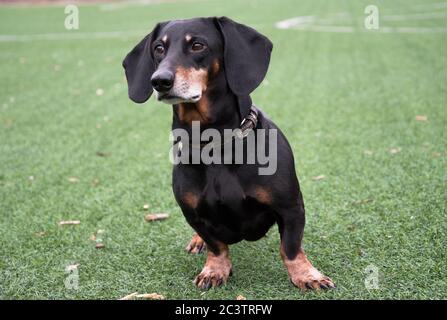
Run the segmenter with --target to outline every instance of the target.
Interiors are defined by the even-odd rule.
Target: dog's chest
[[[255,240],[263,236],[273,223],[272,215],[271,211],[250,196],[250,183],[246,182],[234,172],[227,168],[220,166],[206,171],[206,177],[203,189],[200,194],[198,205],[195,211],[197,220],[202,225],[206,226],[209,231],[218,238],[227,243],[236,242],[242,239]]]
[[[238,176],[223,165],[219,167],[210,167],[206,172],[204,187],[200,196],[200,203],[217,211],[220,207],[226,207],[233,210],[238,209],[245,197],[245,193]]]

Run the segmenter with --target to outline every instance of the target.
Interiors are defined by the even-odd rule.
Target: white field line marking
[[[99,9],[102,11],[108,11],[119,10],[132,7],[138,6],[142,6],[162,4],[170,3],[171,4],[178,4],[196,2],[202,2],[206,0],[134,0],[132,1],[125,1],[114,3],[104,4],[100,5]]]
[[[100,39],[112,39],[116,38],[126,40],[127,37],[131,36],[142,36],[148,33],[151,30],[132,30],[130,31],[122,31],[100,32],[93,32],[89,33],[85,32],[61,33],[31,34],[25,35],[0,35],[0,42],[29,42],[47,40],[85,40],[93,39],[91,40]]]
[[[100,10],[104,11],[108,11],[119,10],[124,8],[128,8],[134,6],[143,6],[148,5],[159,4],[163,2],[159,0],[138,0],[136,1],[127,1],[115,3],[112,3],[100,5]],[[169,1],[172,2],[174,1]]]
[[[352,33],[356,30],[353,27],[349,26],[345,26],[315,25],[300,25],[302,26],[297,26],[292,29],[299,30],[309,31],[318,32],[325,32],[344,33]]]
[[[442,2],[440,3],[436,3],[424,4],[420,4],[412,6],[413,8],[428,9],[426,8],[442,9],[447,8],[447,2]]]
[[[137,30],[121,31],[99,32],[70,32],[56,33],[34,34],[12,35],[4,34],[0,34],[0,42],[23,42],[46,41],[73,40],[86,40],[109,39],[113,39],[126,40],[130,37],[141,37],[141,38],[150,32],[150,28],[146,30]],[[256,24],[252,24],[252,26],[257,26]]]
[[[280,21],[275,24],[278,29],[286,29],[305,26],[306,25],[313,25],[317,23],[320,24],[329,24],[336,20],[343,20],[341,21],[351,20],[351,15],[347,12],[341,12],[339,13],[329,14],[327,19],[316,19],[316,17],[312,15],[306,16],[301,16],[288,19]]]
[[[447,16],[447,12],[429,12],[425,13],[420,13],[404,15],[389,15],[381,17],[381,19],[388,21],[395,21],[416,20],[422,20],[439,19],[446,18]]]
[[[281,29],[288,29],[307,24],[312,23],[313,23],[315,19],[314,16],[303,16],[299,17],[296,17],[280,21],[275,24],[276,28]]]
[[[279,29],[291,29],[304,31],[321,32],[350,33],[357,31],[365,32],[370,30],[359,29],[352,26],[328,25],[320,23],[329,23],[332,19],[316,19],[316,17],[311,15],[312,16],[301,16],[279,21],[274,26]],[[381,27],[375,32],[385,33],[447,33],[447,28],[439,27],[433,27],[429,28],[423,27],[402,27]],[[431,19],[437,19],[447,17],[447,13],[430,12],[428,13],[424,13],[405,15],[394,15],[384,16],[385,20],[391,21]],[[345,13],[331,15],[338,20],[342,19],[345,20],[350,20],[350,16]]]
[[[447,33],[447,28],[437,27],[428,28],[420,27],[380,27],[379,30],[372,31],[360,29],[357,29],[357,31],[365,32],[380,33],[411,33],[416,34],[439,33]],[[304,31],[319,32],[342,33],[352,33],[356,31],[355,27],[347,26],[335,26],[311,25],[302,25],[289,28],[288,29]]]
[[[350,33],[354,32],[354,28],[349,26],[333,26],[319,25],[315,24],[316,20],[314,16],[303,16],[299,17],[296,17],[280,21],[275,24],[276,28],[281,29],[290,29],[310,31],[321,32],[333,32],[346,33]]]
[[[118,1],[106,3],[104,5],[104,3],[101,5],[107,6],[109,5],[119,7],[125,7],[131,5],[137,5],[141,4],[142,5],[158,3],[163,2],[178,2],[182,0],[177,1],[175,0],[127,0],[125,1]]]
[[[378,31],[378,32],[387,33],[414,33],[418,34],[423,33],[421,34],[430,33],[447,33],[447,28],[439,27],[432,27],[428,28],[422,27],[380,27]]]

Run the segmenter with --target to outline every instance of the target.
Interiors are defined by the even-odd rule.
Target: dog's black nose
[[[172,87],[174,82],[174,75],[172,72],[168,71],[162,71],[154,74],[151,79],[151,83],[153,87],[153,88],[159,92],[165,92],[169,91]]]

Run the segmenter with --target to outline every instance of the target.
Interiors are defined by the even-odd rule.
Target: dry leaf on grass
[[[236,300],[245,300],[247,299],[243,296],[242,295],[238,295],[236,298]]]
[[[60,220],[59,225],[79,225],[80,223],[80,221],[78,220],[70,220],[66,221],[61,221]]]
[[[146,215],[144,219],[148,222],[156,221],[161,220],[167,219],[169,216],[169,214],[165,213],[153,213],[155,214],[150,214]]]
[[[70,271],[74,270],[78,268],[80,264],[74,264],[66,266],[66,270],[69,271]]]
[[[373,151],[369,150],[364,150],[363,154],[364,153],[366,155],[373,155]]]
[[[390,148],[389,151],[391,154],[396,154],[400,152],[401,150],[402,149],[398,147],[396,148]]]
[[[105,244],[104,244],[100,242],[99,242],[97,243],[96,243],[95,247],[96,249],[100,249],[105,248]]]
[[[5,119],[4,122],[6,128],[11,128],[12,125],[14,121],[11,119]]]
[[[130,300],[141,299],[160,300],[164,300],[165,298],[164,296],[156,293],[143,294],[139,294],[137,291],[119,299],[120,300]]]
[[[46,235],[46,232],[44,231],[40,231],[42,232],[38,232],[34,233],[35,236],[42,237]]]
[[[428,121],[428,117],[425,115],[416,115],[415,120],[420,121]]]
[[[147,294],[138,294],[137,293],[136,298],[146,299],[155,300],[165,300],[165,297],[162,295],[155,293],[151,293]]]
[[[375,200],[371,198],[368,198],[359,200],[353,202],[353,205],[359,205],[369,203],[374,201]]]
[[[68,181],[72,183],[76,183],[79,182],[79,178],[75,177],[70,177],[69,176]]]
[[[96,154],[97,156],[102,157],[107,157],[111,155],[109,152],[107,152],[97,151]]]
[[[136,296],[137,294],[138,296],[138,292],[133,292],[135,293],[132,293],[121,298],[118,300],[131,300],[135,298]]]
[[[325,175],[319,175],[311,178],[313,179],[311,180],[318,181],[324,179],[325,179]]]

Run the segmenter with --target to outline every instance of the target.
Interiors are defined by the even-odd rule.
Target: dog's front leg
[[[216,249],[208,247],[208,253],[206,262],[204,267],[199,275],[195,278],[194,282],[200,289],[207,290],[212,287],[217,287],[225,283],[228,279],[231,274],[232,270],[232,265],[231,261],[229,257],[229,250],[228,246],[220,242],[216,247]]]
[[[295,208],[287,210],[288,211],[281,215],[281,221],[279,222],[281,238],[281,242],[280,251],[282,259],[287,269],[291,282],[302,290],[313,289],[317,290],[322,289],[334,288],[335,286],[333,282],[330,278],[325,276],[314,267],[305,255],[304,251],[301,247],[301,243],[304,226],[304,206],[299,206]]]

